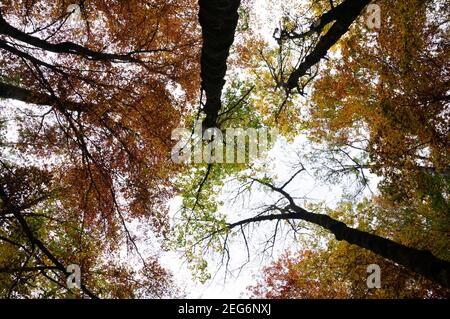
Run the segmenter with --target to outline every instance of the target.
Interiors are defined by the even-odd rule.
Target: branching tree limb
[[[110,53],[106,53],[92,50],[88,48],[69,41],[67,41],[60,43],[52,43],[26,33],[14,27],[8,23],[0,12],[0,34],[6,35],[14,39],[28,44],[43,50],[56,53],[63,53],[81,56],[91,60],[121,61],[128,62],[132,62],[136,63],[141,62],[138,58],[133,57],[133,54],[163,51],[163,49],[159,49],[142,51],[132,51],[125,54]]]
[[[292,197],[283,189],[261,180],[253,179],[261,184],[282,195],[290,204],[282,209],[283,213],[279,214],[261,215],[239,221],[228,225],[229,230],[246,225],[263,221],[298,220],[302,220],[320,226],[334,234],[337,240],[344,240],[359,247],[364,248],[378,255],[390,260],[426,277],[437,282],[446,287],[450,287],[450,262],[442,260],[434,256],[428,251],[411,248],[388,239],[363,231],[349,227],[344,223],[332,218],[329,215],[312,213],[297,205]]]
[[[325,13],[313,24],[308,32],[301,34],[297,34],[285,35],[289,38],[303,38],[316,32],[320,32],[328,24],[334,21],[333,24],[326,34],[321,37],[315,47],[294,70],[290,75],[285,85],[287,90],[290,91],[294,89],[298,86],[299,79],[314,65],[324,58],[331,47],[338,42],[341,37],[346,33],[351,25],[361,13],[365,6],[371,2],[371,0],[346,0],[326,13]]]
[[[57,103],[53,97],[47,94],[42,93],[30,90],[9,84],[3,83],[0,82],[0,98],[13,99],[28,103],[50,106],[59,107],[59,104],[63,105],[64,109],[72,111],[81,111],[85,110],[90,107],[90,105],[67,100],[59,100],[62,103]]]
[[[41,250],[42,253],[47,256],[57,269],[63,273],[67,276],[68,274],[65,266],[59,260],[56,256],[54,256],[44,244],[44,243],[35,236],[24,217],[21,213],[19,208],[10,202],[9,198],[5,191],[0,187],[0,197],[4,206],[6,211],[11,214],[14,215],[18,222],[21,226],[23,231],[30,242]],[[84,293],[90,297],[94,299],[100,298],[92,292],[82,283],[81,288]]]

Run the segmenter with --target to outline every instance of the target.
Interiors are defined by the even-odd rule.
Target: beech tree
[[[153,256],[142,256],[135,241],[146,239],[129,229],[129,223],[135,218],[146,224],[156,236],[166,236],[168,227],[166,200],[171,196],[172,188],[168,177],[177,169],[170,160],[170,134],[196,97],[199,85],[197,60],[200,41],[197,25],[197,11],[193,1],[134,1],[130,2],[82,1],[71,10],[67,1],[3,1],[0,14],[0,47],[1,53],[0,96],[7,99],[1,107],[7,130],[17,132],[2,143],[1,160],[2,238],[1,295],[11,297],[25,296],[37,292],[46,297],[60,297],[65,295],[66,266],[77,263],[82,269],[82,295],[102,297],[160,296],[171,292],[170,277]],[[140,272],[121,262],[118,253],[123,245],[142,261]]]
[[[270,6],[280,5],[280,9],[267,13],[267,20],[275,19],[277,26],[266,35],[268,22],[257,20],[251,0],[78,1],[3,1],[0,12],[0,295],[9,298],[64,298],[69,297],[120,298],[181,296],[175,279],[159,262],[157,253],[166,248],[181,251],[195,277],[204,283],[212,277],[208,257],[218,255],[226,274],[237,242],[241,244],[247,262],[272,250],[285,234],[292,249],[262,272],[263,276],[252,289],[254,297],[274,298],[447,297],[450,284],[449,220],[448,37],[448,4],[441,0],[373,1],[368,0],[264,1]],[[211,163],[175,164],[171,159],[173,147],[172,132],[180,126],[189,127],[196,147],[207,144],[205,133],[235,127],[279,131],[282,141],[270,140],[270,147],[305,140],[288,159],[293,172],[286,178],[280,177],[269,151],[244,163]],[[299,193],[309,179],[335,189],[342,187],[342,180],[352,180],[344,198],[335,198],[336,204],[325,205]],[[381,291],[368,291],[363,282],[366,264],[377,263],[387,274]],[[81,267],[81,290],[71,289],[66,283],[72,263]],[[169,218],[169,201],[179,195],[183,201],[173,218]],[[367,24],[368,7],[378,9],[380,24]],[[261,247],[253,243],[269,232]],[[244,141],[247,156],[252,138]],[[191,127],[200,123],[202,128],[199,134]],[[232,199],[224,200],[223,193],[232,193]]]
[[[437,155],[410,157],[416,168],[412,169],[411,164],[403,166],[398,154],[408,154],[395,145],[409,146],[404,141],[392,143],[392,152],[385,147],[373,146],[372,141],[380,142],[380,135],[393,133],[391,138],[414,140],[419,135],[417,144],[426,143],[440,143],[445,140],[443,133],[446,104],[445,93],[439,91],[447,86],[446,75],[439,77],[444,82],[435,88],[418,81],[407,85],[408,91],[403,93],[403,83],[408,81],[408,72],[417,75],[412,66],[421,67],[420,59],[425,58],[430,65],[421,71],[444,75],[447,61],[441,57],[446,49],[440,13],[446,8],[433,2],[406,2],[398,5],[381,1],[379,7],[384,16],[380,31],[371,30],[363,23],[357,23],[369,1],[346,1],[338,3],[324,1],[311,4],[313,15],[309,16],[310,26],[305,29],[301,22],[287,15],[283,25],[273,32],[278,48],[264,49],[268,42],[250,37],[254,42],[239,43],[244,65],[250,66],[257,89],[246,97],[256,107],[255,113],[246,116],[262,119],[263,123],[281,128],[282,133],[291,137],[298,133],[292,115],[313,143],[322,143],[328,152],[338,148],[352,165],[339,167],[343,174],[363,173],[373,172],[381,177],[381,200],[394,206],[412,219],[435,213],[439,223],[437,236],[443,238],[442,247],[432,253],[428,247],[401,238],[396,240],[392,234],[379,235],[370,230],[361,230],[327,214],[310,211],[298,204],[295,195],[284,189],[302,172],[306,170],[303,166],[284,183],[275,183],[267,169],[255,168],[252,162],[237,172],[213,165],[187,178],[188,183],[197,182],[193,192],[184,193],[185,199],[179,228],[178,247],[183,248],[203,280],[207,279],[207,262],[203,256],[209,251],[221,251],[224,257],[222,262],[227,266],[231,254],[230,241],[239,234],[248,250],[251,237],[246,230],[252,225],[271,221],[277,225],[269,242],[275,241],[280,225],[285,224],[294,231],[298,229],[297,220],[316,225],[334,235],[335,239],[363,248],[378,256],[437,283],[443,287],[449,287],[448,274],[450,269],[447,255],[440,249],[448,246],[445,233],[448,225],[446,187],[440,192],[430,184],[446,185],[446,162],[447,147],[443,144],[432,146]],[[240,183],[235,193],[239,196],[260,184],[278,195],[273,204],[268,204],[251,215],[236,221],[220,210],[223,205],[215,191],[229,178]],[[420,125],[411,131],[411,121],[399,120],[403,115],[398,110],[403,103],[408,116],[420,118],[421,123],[429,126],[429,136]],[[430,105],[434,104],[437,113],[429,112],[430,119],[424,120],[423,109],[409,110],[412,105]],[[384,53],[389,64],[402,63],[393,72],[385,71],[377,61],[383,61]],[[415,192],[406,196],[397,192],[401,183],[409,191],[413,182]],[[312,91],[312,104],[298,102],[298,95],[306,97]],[[432,161],[437,158],[442,162],[437,166],[421,163],[417,160]],[[368,154],[358,159],[347,148]],[[412,15],[421,17],[413,27],[409,28]],[[405,177],[400,180],[389,173],[400,171]],[[335,60],[330,54],[333,50],[344,57]],[[379,159],[390,157],[393,161],[379,164]],[[388,122],[376,119],[381,114],[389,118]],[[306,108],[306,117],[298,110],[300,106]],[[396,96],[406,101],[401,103],[393,102]],[[373,93],[368,91],[372,86],[381,88]],[[419,94],[426,87],[430,95]],[[385,111],[390,104],[396,111]],[[433,79],[423,75],[424,83]],[[417,39],[417,46],[408,39]],[[420,101],[427,96],[430,102]],[[374,117],[364,118],[370,112]],[[349,74],[339,71],[349,69]],[[205,189],[207,196],[200,195]],[[380,99],[375,95],[381,92]]]

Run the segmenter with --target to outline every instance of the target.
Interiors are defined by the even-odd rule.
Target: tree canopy
[[[161,255],[175,253],[171,263],[186,262],[194,280],[209,282],[216,271],[235,276],[261,256],[264,266],[248,290],[249,296],[259,298],[448,298],[450,283],[450,185],[449,86],[450,80],[449,3],[439,0],[364,0],[274,1],[231,0],[77,1],[3,1],[0,10],[0,290],[1,298],[147,298],[180,297],[187,293]],[[368,264],[381,267],[381,289],[366,286]],[[81,268],[81,285],[78,289],[67,286],[70,264]],[[242,260],[234,271],[234,256]],[[180,164],[178,150],[186,156]]]

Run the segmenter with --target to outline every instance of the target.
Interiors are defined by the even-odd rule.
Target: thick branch
[[[59,105],[52,96],[38,92],[26,89],[16,86],[0,82],[0,98],[13,99],[28,103],[37,104],[37,105],[58,106],[59,108]],[[60,99],[61,103],[64,107],[64,109],[72,111],[80,111],[85,110],[91,106],[81,103]]]
[[[323,14],[320,19],[319,22],[312,26],[312,31],[320,31],[330,22],[335,21],[332,26],[325,35],[320,38],[319,41],[311,53],[306,56],[303,61],[291,74],[286,84],[286,89],[291,90],[297,87],[300,78],[305,75],[310,68],[324,58],[331,47],[338,42],[341,37],[347,32],[350,26],[360,14],[366,5],[372,1],[370,0],[346,0],[338,6]]]
[[[275,221],[297,219],[309,222],[325,228],[335,235],[337,240],[344,240],[350,243],[366,249],[378,255],[390,260],[403,266],[441,284],[446,287],[450,287],[450,262],[442,260],[432,255],[429,251],[414,249],[385,238],[356,229],[348,227],[347,225],[324,214],[317,214],[309,212],[299,206],[290,204],[287,209],[294,212],[259,216],[247,219],[228,225],[229,229],[240,227],[247,224],[264,221],[277,220]]]
[[[91,60],[106,60],[115,61],[136,62],[141,62],[140,60],[132,57],[132,54],[141,53],[141,51],[136,51],[125,54],[118,54],[98,52],[72,42],[68,41],[60,43],[51,43],[28,34],[16,28],[8,23],[0,12],[0,34],[3,34],[20,41],[49,52],[70,54],[82,56]],[[149,50],[144,52],[150,52]]]

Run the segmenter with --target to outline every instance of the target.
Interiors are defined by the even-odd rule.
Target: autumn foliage
[[[449,4],[439,0],[380,0],[260,1],[266,6],[255,11],[259,1],[177,0],[86,1],[4,0],[0,10],[0,298],[156,298],[184,296],[173,275],[159,260],[164,251],[172,249],[186,261],[195,278],[204,283],[212,278],[208,257],[221,255],[220,266],[228,273],[234,240],[244,245],[248,264],[257,251],[252,241],[264,236],[268,223],[275,224],[274,231],[265,240],[264,253],[290,234],[293,246],[256,276],[258,282],[248,289],[255,298],[448,298],[450,266],[449,205],[450,182],[449,89],[450,77]],[[225,129],[229,127],[278,130],[282,138],[270,146],[300,145],[289,160],[293,173],[286,180],[269,153],[246,163],[178,165],[171,160],[174,128],[191,127],[197,120],[206,128]],[[308,189],[311,179],[322,186],[345,189],[331,204],[296,193]],[[382,289],[367,289],[367,264],[378,264],[382,270]],[[80,265],[83,279],[81,289],[69,289],[66,284],[68,264]],[[379,28],[366,24],[368,4],[380,9]],[[178,207],[168,205],[180,199]],[[221,196],[232,192],[232,199]]]
[[[81,1],[78,20],[70,22],[74,13],[67,12],[70,1],[3,1],[1,11],[1,59],[1,95],[24,103],[1,103],[3,130],[14,131],[15,139],[2,144],[1,161],[2,203],[7,202],[18,209],[36,237],[44,243],[56,259],[81,266],[85,285],[94,287],[94,293],[106,297],[161,296],[170,292],[168,274],[153,257],[141,257],[135,242],[140,239],[129,230],[131,220],[137,219],[158,237],[167,235],[168,227],[166,202],[173,192],[169,178],[177,169],[170,160],[171,139],[170,134],[190,107],[199,89],[198,58],[200,41],[196,17],[196,7],[193,1],[132,1],[122,2],[100,1]],[[3,208],[1,236],[6,238],[1,247],[1,267],[13,268],[47,266],[49,256],[35,247],[32,239],[13,235],[23,227],[12,220],[12,208]],[[0,295],[10,297],[27,295],[29,289],[44,282],[43,296],[60,296],[65,291],[53,283],[65,285],[65,276],[45,271],[32,272],[20,289],[16,287],[21,273],[1,274]],[[119,251],[123,244],[141,260],[141,274],[120,262]],[[16,196],[30,192],[33,196]]]

